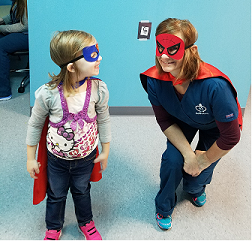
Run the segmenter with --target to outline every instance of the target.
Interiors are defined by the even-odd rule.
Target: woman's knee
[[[181,153],[171,144],[170,143],[167,147],[166,151],[163,153],[162,158],[162,165],[168,166],[170,168],[175,169],[179,168],[183,168],[184,160],[184,159]]]
[[[163,154],[160,170],[160,178],[163,180],[169,178],[174,178],[177,176],[182,176],[183,170],[183,159],[181,155],[167,155],[166,153],[165,157]]]

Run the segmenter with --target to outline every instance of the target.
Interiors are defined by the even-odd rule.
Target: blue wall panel
[[[49,81],[48,72],[59,73],[59,68],[50,60],[49,49],[50,38],[55,30],[62,30],[77,29],[87,31],[94,35],[98,42],[102,59],[99,77],[107,83],[110,93],[109,106],[150,106],[147,97],[140,84],[139,73],[154,65],[155,49],[155,27],[163,20],[169,17],[174,17],[184,19],[189,19],[199,32],[199,37],[197,43],[201,57],[205,61],[217,67],[229,76],[237,89],[241,106],[245,107],[250,86],[251,74],[251,51],[250,0],[235,0],[194,0],[190,1],[186,0],[161,0],[157,1],[149,0],[131,0],[125,1],[103,0],[76,0],[72,1],[66,0],[58,1],[45,0],[41,1],[28,1],[30,54],[31,82],[31,107],[34,102],[34,91],[41,85]],[[142,41],[137,40],[138,25],[141,20],[149,20],[152,24],[152,30],[150,40]]]

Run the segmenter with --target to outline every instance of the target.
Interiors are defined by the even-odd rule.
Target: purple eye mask
[[[60,68],[62,68],[69,64],[70,63],[72,63],[82,58],[83,58],[87,61],[90,62],[94,62],[98,60],[99,56],[99,49],[98,44],[95,44],[95,45],[84,47],[86,48],[83,48],[82,52],[83,54],[76,58],[75,58],[72,60],[60,66]]]

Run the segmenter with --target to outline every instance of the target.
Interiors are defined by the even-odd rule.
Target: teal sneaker
[[[159,227],[163,230],[167,230],[171,229],[172,225],[172,217],[170,216],[164,217],[160,214],[158,212],[156,215],[156,220]]]
[[[196,198],[192,198],[192,201],[196,206],[201,207],[206,203],[206,194],[204,191],[203,194],[200,196]]]

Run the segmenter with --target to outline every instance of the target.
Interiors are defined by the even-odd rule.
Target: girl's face
[[[88,77],[95,76],[99,74],[99,68],[100,62],[102,59],[101,55],[100,54],[98,58],[96,61],[90,62],[88,61],[84,58],[82,58],[75,62],[76,66],[78,70],[79,74],[78,78],[81,80],[82,80],[86,77]],[[95,57],[97,54],[98,53],[94,52],[89,55],[93,58],[95,58]],[[91,43],[89,46],[95,45],[97,43],[93,42],[95,43]],[[81,51],[79,55],[82,55],[82,51]]]
[[[174,59],[171,57],[165,54],[160,55],[162,56],[157,56],[157,58],[164,72],[168,72],[172,74],[175,78],[176,77],[178,76],[183,62],[183,58],[182,58],[178,60]],[[179,31],[177,34],[173,34],[176,36],[182,39],[183,39],[183,37],[181,33]]]

